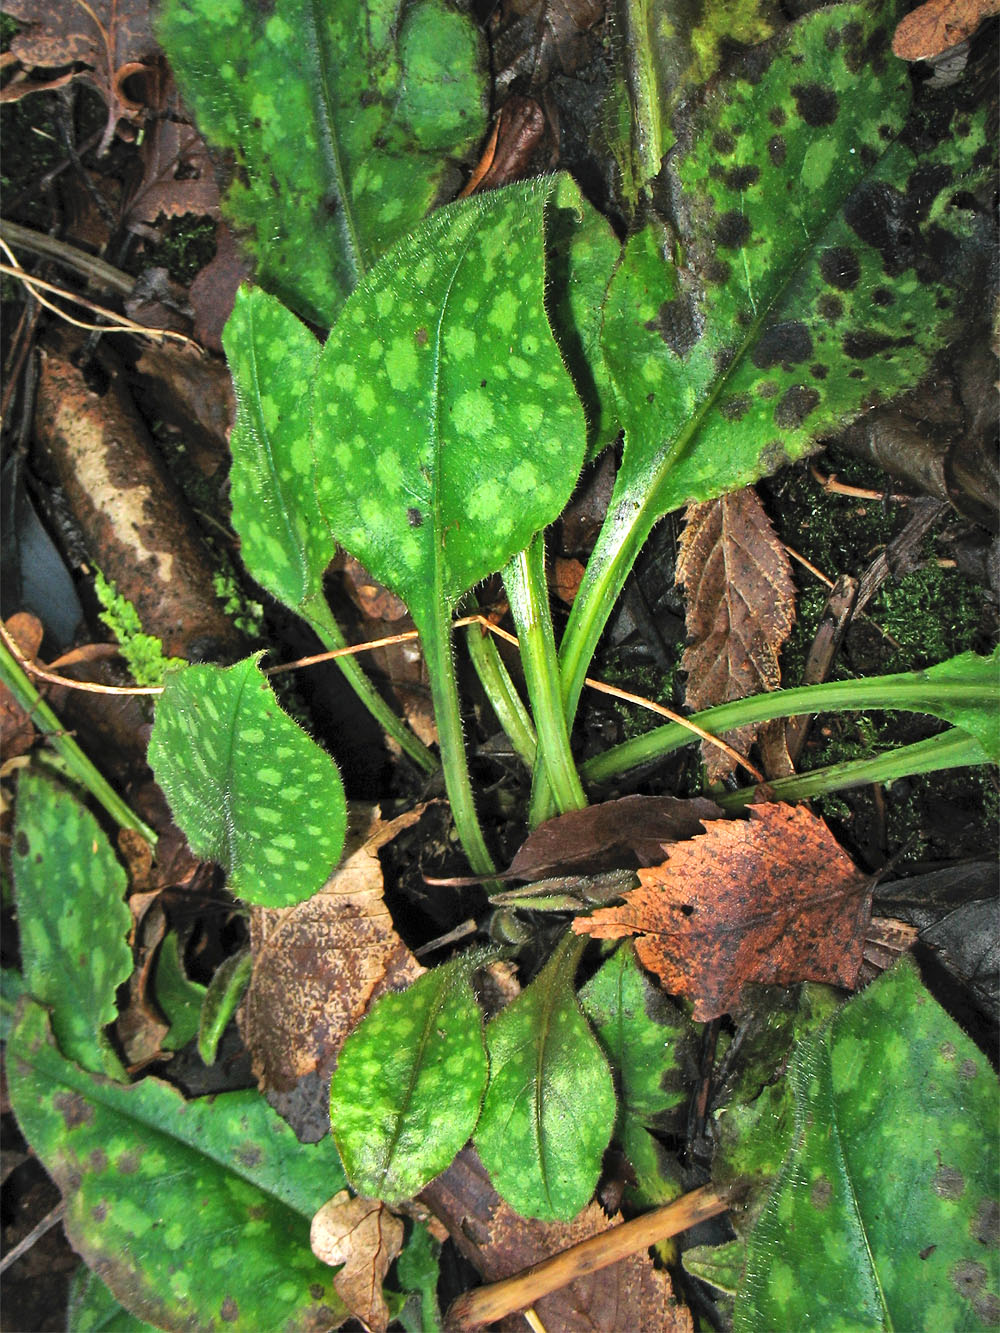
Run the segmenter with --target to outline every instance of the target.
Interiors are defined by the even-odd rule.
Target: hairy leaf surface
[[[19,778],[15,830],[11,855],[18,916],[24,987],[38,1002],[51,1008],[53,1029],[63,1054],[94,1072],[106,1072],[108,1053],[102,1032],[116,1018],[115,991],[132,973],[132,956],[126,941],[132,920],[124,899],[127,878],[96,818],[68,791],[30,769]]]
[[[178,1090],[150,1077],[128,1087],[88,1074],[59,1055],[50,1037],[45,1011],[33,1004],[28,1007],[12,1039],[8,1068],[12,1104],[24,1135],[62,1191],[66,1208],[64,1225],[72,1245],[100,1275],[118,1301],[132,1313],[162,1329],[225,1327],[242,1330],[337,1326],[348,1314],[333,1290],[330,1269],[313,1258],[309,1248],[310,1216],[345,1181],[331,1142],[303,1146],[255,1090],[185,1102]]]
[[[281,709],[269,685],[258,669],[259,653],[229,668],[196,664],[171,675],[158,704],[149,749],[149,762],[194,853],[220,863],[227,871],[232,892],[250,902],[277,907],[300,902],[319,890],[341,854],[346,828],[346,805],[339,772],[331,758]]]
[[[168,0],[158,30],[188,104],[193,107],[203,134],[214,144],[234,150],[241,171],[225,196],[224,209],[233,226],[245,233],[263,283],[309,319],[329,327],[347,295],[383,251],[422,218],[450,174],[449,156],[463,156],[486,129],[480,38],[470,19],[442,0],[334,0],[321,6],[309,0],[281,0],[263,7],[249,0]]]
[[[587,1204],[594,1190],[615,1119],[615,1095],[607,1062],[580,1009],[571,983],[582,948],[567,935],[534,982],[487,1026],[486,1038],[490,1061],[490,1079],[474,1143],[497,1191],[522,1215],[552,1221],[569,1221]]]
[[[481,1015],[469,982],[469,961],[461,958],[428,972],[402,993],[383,996],[341,1050],[331,1087],[331,1128],[349,1179],[359,1193],[391,1202],[411,1197],[448,1166],[474,1129],[488,1076]]]
[[[799,1047],[788,1072],[796,1107],[792,1146],[773,1192],[748,1242],[745,1274],[737,1295],[735,1325],[741,1333],[779,1328],[840,1327],[886,1330],[934,1326],[944,1330],[994,1328],[1000,1320],[996,1234],[996,1080],[987,1060],[925,990],[913,964],[905,959],[842,1009],[825,1030]]]

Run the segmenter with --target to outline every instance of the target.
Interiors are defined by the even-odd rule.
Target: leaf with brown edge
[[[931,59],[972,36],[982,22],[1000,12],[999,0],[928,0],[901,19],[893,37],[892,50],[897,57],[910,61]]]
[[[795,592],[789,560],[752,486],[708,502],[689,505],[677,560],[676,581],[687,593],[686,622],[689,642],[680,664],[688,676],[685,702],[694,711],[775,689],[780,685],[779,654],[795,620]],[[732,773],[734,764],[722,750],[702,744],[710,782]],[[744,754],[756,737],[758,728],[751,725],[726,734],[727,741]]]
[[[385,1333],[390,1313],[383,1294],[382,1285],[389,1268],[402,1249],[404,1223],[377,1200],[351,1196],[348,1190],[342,1190],[322,1206],[313,1218],[310,1231],[310,1246],[318,1259],[332,1266],[344,1265],[334,1279],[334,1288],[353,1314],[375,1333]]]
[[[251,981],[238,1021],[262,1091],[290,1092],[301,1079],[316,1074],[328,1080],[343,1041],[359,1021],[370,1003],[387,990],[404,988],[424,972],[397,933],[382,896],[383,882],[377,850],[419,819],[424,807],[419,807],[387,822],[382,820],[377,806],[362,818],[352,809],[353,831],[348,834],[349,855],[319,893],[290,909],[252,909],[250,925],[254,963]]]
[[[809,980],[854,988],[871,911],[871,883],[860,873],[821,820],[805,808],[774,804],[749,807],[750,821],[713,821],[703,835],[673,847],[664,865],[639,871],[640,887],[626,894],[624,904],[573,919],[573,930],[603,939],[636,935],[636,951],[643,965],[657,975],[669,993],[692,999],[694,1021],[707,1021],[739,1006],[743,986],[752,983],[790,985]]]

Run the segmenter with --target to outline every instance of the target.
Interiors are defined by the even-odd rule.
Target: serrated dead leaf
[[[795,591],[788,557],[752,487],[704,503],[688,506],[677,559],[676,582],[686,590],[686,623],[689,641],[680,665],[687,674],[686,703],[696,711],[780,686],[779,654],[795,620]],[[709,781],[716,781],[734,771],[734,762],[715,746],[702,745]],[[743,727],[724,737],[737,750],[744,754],[757,736],[757,727]]]
[[[669,858],[662,866],[638,871],[641,887],[624,895],[625,903],[573,919],[573,930],[599,938],[636,937],[636,952],[643,965],[658,976],[669,993],[692,999],[694,1020],[704,1022],[738,1007],[743,986],[750,983],[790,985],[805,981],[823,982],[851,989],[856,983],[871,911],[871,885],[837,843],[823,822],[804,808],[777,804],[749,807],[750,821],[717,821],[708,825],[704,834],[670,848]]]
[[[388,989],[403,989],[424,971],[396,932],[383,899],[383,882],[377,850],[420,818],[424,805],[389,821],[382,821],[378,807],[352,811],[353,836],[349,833],[349,855],[321,891],[308,900],[288,909],[253,908],[251,915],[251,946],[254,958],[252,979],[237,1019],[261,1090],[287,1091],[311,1073],[329,1078],[341,1045],[371,1002]]]
[[[332,1266],[344,1265],[334,1279],[334,1288],[353,1314],[375,1333],[384,1333],[389,1321],[389,1310],[382,1293],[382,1284],[390,1266],[401,1251],[404,1233],[404,1224],[379,1201],[351,1195],[344,1189],[322,1206],[313,1218],[310,1231],[310,1246],[319,1260]]]
[[[927,0],[923,4],[904,17],[896,29],[892,45],[893,53],[899,58],[910,61],[928,60],[950,49],[974,34],[984,20],[1000,13],[1000,0]]]

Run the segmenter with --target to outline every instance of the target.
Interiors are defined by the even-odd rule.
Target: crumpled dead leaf
[[[795,591],[789,559],[752,487],[710,501],[688,506],[676,567],[676,582],[687,590],[686,623],[689,641],[680,664],[687,674],[686,703],[696,711],[780,686],[780,651],[795,620]],[[703,744],[703,755],[710,782],[732,773],[735,762],[717,747]],[[755,739],[758,728],[751,725],[725,735],[728,743],[744,754]]]
[[[252,979],[237,1019],[262,1091],[289,1091],[298,1081],[316,1072],[326,1078],[333,1070],[340,1047],[372,1001],[387,990],[405,988],[424,971],[395,930],[384,900],[378,849],[419,819],[425,807],[420,806],[388,822],[382,820],[378,806],[353,810],[347,857],[318,895],[289,909],[253,908],[250,925],[254,962]]]
[[[615,1225],[622,1218],[608,1215],[594,1202],[569,1223],[551,1223],[522,1218],[494,1192],[481,1161],[470,1146],[460,1152],[450,1168],[418,1196],[447,1227],[458,1250],[477,1268],[487,1282],[500,1281]],[[692,1333],[691,1313],[676,1302],[668,1272],[655,1267],[645,1252],[582,1276],[536,1302],[533,1308],[547,1333],[617,1333],[621,1330],[655,1329],[662,1333]],[[490,1327],[503,1332],[527,1327],[520,1314]]]
[[[928,60],[950,49],[974,34],[984,20],[1000,13],[1000,0],[927,0],[923,4],[904,17],[899,24],[893,37],[892,50],[897,57],[910,61]]]
[[[804,981],[824,982],[852,989],[856,983],[871,912],[872,882],[859,872],[822,821],[804,807],[772,804],[749,807],[750,821],[714,821],[702,835],[672,847],[664,865],[638,871],[641,887],[624,894],[625,903],[574,918],[573,931],[602,939],[636,935],[636,953],[645,967],[657,975],[669,993],[692,999],[694,1020],[707,1021],[738,1007],[743,986],[749,983],[789,985]]]
[[[26,70],[36,67],[54,68],[77,63],[84,68],[54,82],[50,78],[37,83],[26,77],[12,79],[0,93],[0,101],[14,101],[33,92],[44,90],[75,78],[94,85],[108,106],[108,122],[97,153],[104,153],[121,121],[136,127],[145,117],[145,105],[132,99],[125,90],[127,81],[141,74],[152,78],[160,53],[152,28],[150,0],[35,0],[4,0],[3,10],[25,25],[12,39],[9,52]]]
[[[353,1314],[375,1333],[385,1333],[389,1320],[389,1310],[382,1293],[382,1284],[390,1266],[402,1249],[404,1224],[379,1201],[351,1195],[348,1190],[342,1190],[321,1207],[313,1218],[310,1231],[310,1246],[319,1260],[332,1266],[344,1265],[334,1279],[334,1288]]]

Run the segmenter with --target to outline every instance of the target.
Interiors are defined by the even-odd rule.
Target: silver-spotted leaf
[[[737,1294],[735,1325],[740,1333],[797,1328],[992,1330],[1000,1321],[996,1227],[997,1136],[995,1132],[997,1085],[990,1063],[926,991],[912,962],[904,960],[840,1010],[828,1027],[801,1045],[788,1070],[796,1108],[792,1146],[766,1206],[748,1240],[745,1272]]]
[[[474,1143],[497,1191],[520,1215],[552,1221],[571,1219],[591,1200],[615,1120],[615,1094],[608,1063],[581,1011],[571,982],[582,951],[579,944],[566,936],[535,981],[486,1026],[486,1039],[490,1062],[490,1078]]]
[[[415,225],[456,172],[450,158],[461,157],[476,144],[486,127],[481,38],[469,17],[442,0],[331,0],[319,6],[307,0],[281,0],[263,7],[252,0],[167,0],[157,29],[180,85],[205,137],[213,144],[234,150],[240,168],[222,203],[229,220],[245,236],[262,283],[304,315],[327,327],[334,322],[343,300],[376,258]]]
[[[268,682],[258,670],[259,653],[228,668],[197,664],[170,675],[157,706],[148,759],[176,820],[196,855],[219,862],[228,873],[230,890],[247,901],[270,907],[283,907],[304,900],[320,889],[341,855],[346,829],[346,806],[340,774],[331,758],[281,709]]]
[[[234,309],[223,331],[223,344],[231,372],[237,403],[237,415],[230,442],[233,460],[230,475],[233,526],[240,536],[241,558],[254,579],[282,604],[299,611],[322,593],[322,576],[335,551],[319,514],[311,482],[309,389],[321,346],[313,335],[282,303],[259,288],[242,287],[237,293]]]
[[[7,1051],[11,1102],[23,1134],[64,1195],[66,1232],[75,1250],[98,1272],[117,1300],[131,1313],[162,1329],[223,1327],[255,1333],[263,1329],[336,1327],[348,1314],[333,1288],[331,1270],[313,1257],[309,1245],[310,1217],[345,1181],[331,1142],[303,1145],[254,1089],[186,1102],[177,1089],[150,1077],[128,1087],[89,1074],[60,1056],[51,1039],[45,1011],[32,1003],[26,1010]]]
[[[697,1029],[687,1017],[667,999],[638,964],[632,944],[625,941],[579,992],[580,1002],[618,1078],[619,1104],[616,1134],[636,1175],[636,1186],[630,1189],[630,1199],[639,1206],[650,1207],[665,1203],[681,1192],[654,1133],[680,1132],[684,1127],[675,1121],[680,1107],[686,1107],[695,1073],[693,1045]]]
[[[408,605],[422,634],[471,587],[501,566],[558,515],[571,493],[584,455],[584,415],[548,324],[544,304],[544,208],[554,188],[554,177],[512,186],[441,209],[383,258],[354,292],[322,351],[316,376],[313,407],[317,497],[333,537]]]
[[[358,1193],[390,1202],[410,1198],[448,1166],[475,1128],[487,1078],[487,1064],[482,1032],[482,1017],[469,983],[469,960],[462,958],[427,972],[404,992],[383,996],[341,1049],[330,1092],[331,1129],[349,1180]]]
[[[982,126],[973,118],[956,113],[949,136],[920,156],[899,135],[911,98],[905,66],[886,55],[892,20],[887,7],[844,4],[820,10],[795,24],[754,67],[753,78],[722,82],[690,123],[669,165],[681,252],[653,225],[632,237],[609,289],[603,345],[627,439],[609,512],[573,608],[562,650],[573,706],[605,615],[645,539],[658,518],[690,500],[706,500],[742,486],[811,449],[819,435],[917,381],[947,334],[947,283],[963,280],[964,250],[975,217],[958,185],[984,144]]]
[[[19,778],[15,829],[11,856],[17,907],[24,987],[38,1002],[51,1008],[53,1029],[63,1054],[93,1072],[113,1072],[117,1063],[110,1055],[102,1030],[116,1019],[115,989],[132,974],[132,956],[126,941],[132,920],[124,899],[126,876],[96,818],[68,791],[29,768]]]

